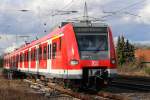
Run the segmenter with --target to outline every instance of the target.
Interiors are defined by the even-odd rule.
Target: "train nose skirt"
[[[102,86],[103,83],[104,85],[104,81],[107,80],[108,76],[108,72],[107,69],[93,68],[84,68],[83,71],[83,78],[82,76],[83,82],[83,86],[87,88],[87,87],[89,88],[98,89],[96,88],[101,88]]]

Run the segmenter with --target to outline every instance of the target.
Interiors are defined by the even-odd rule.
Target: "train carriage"
[[[90,23],[82,22],[78,23],[72,22],[65,22],[60,25],[60,27],[56,29],[44,37],[34,41],[29,44],[27,44],[10,53],[5,55],[4,58],[4,68],[8,70],[14,70],[14,68],[19,71],[21,72],[41,75],[45,76],[47,78],[58,78],[72,80],[77,81],[81,84],[88,87],[95,86],[96,84],[96,88],[102,82],[106,81],[116,75],[116,60],[115,49],[114,47],[112,33],[110,28],[108,25],[101,23]]]

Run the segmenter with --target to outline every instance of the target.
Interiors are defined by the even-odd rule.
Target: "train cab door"
[[[61,57],[61,42],[62,42],[61,38],[55,38],[57,39],[53,39],[52,42],[52,69],[58,69],[56,70],[60,69],[64,69],[61,64],[62,60],[61,62],[62,57],[61,59],[62,55]]]
[[[50,40],[48,40],[47,49],[48,49],[47,56],[48,54],[47,59],[47,63],[48,73],[51,73],[51,67],[52,59],[51,61],[52,57],[52,54],[51,56],[52,52],[52,41]]]

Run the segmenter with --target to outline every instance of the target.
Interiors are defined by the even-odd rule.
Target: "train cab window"
[[[44,60],[48,59],[47,58],[47,46],[44,46],[43,57]]]
[[[52,59],[55,59],[56,57],[57,48],[57,44],[54,42],[52,45]]]

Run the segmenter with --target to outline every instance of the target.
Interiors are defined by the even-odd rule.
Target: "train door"
[[[42,49],[42,45],[39,45],[38,52],[38,72],[40,68],[42,64],[41,65],[42,61],[42,52],[43,54]]]
[[[47,43],[43,43],[43,44],[39,46],[39,70],[42,69],[42,70],[46,70],[47,68]]]
[[[62,42],[61,38],[57,38],[53,40],[52,41],[52,69],[54,69],[58,70],[63,69],[62,64],[62,60],[61,56],[62,58],[61,53],[61,42]]]
[[[52,41],[50,39],[48,42],[47,49],[48,49],[47,56],[48,54],[47,59],[47,64],[48,72],[51,73],[51,61],[52,55],[51,57],[52,51]]]
[[[35,60],[36,66],[35,64],[36,67],[36,71],[38,75],[39,72],[39,60],[40,62],[39,58],[40,59],[39,55],[39,51],[40,45],[36,45],[35,52],[35,56],[36,62]]]
[[[29,48],[28,53],[28,71],[30,71],[31,65],[31,48]]]

